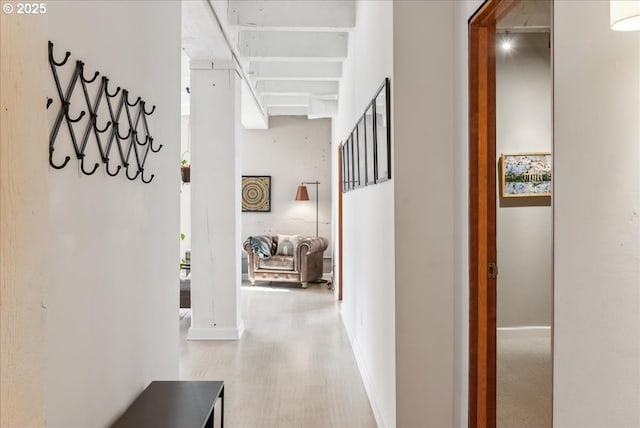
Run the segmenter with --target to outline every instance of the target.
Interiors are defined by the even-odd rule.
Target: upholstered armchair
[[[243,248],[248,256],[248,278],[252,285],[257,281],[293,282],[302,284],[302,288],[306,288],[308,283],[322,278],[323,270],[323,254],[328,245],[328,239],[321,237],[303,237],[299,235],[275,235],[271,236],[264,235],[247,238],[243,243]]]

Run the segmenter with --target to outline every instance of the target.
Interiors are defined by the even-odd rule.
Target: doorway
[[[498,222],[509,209],[511,215],[532,206],[546,206],[548,210],[549,230],[550,236],[551,197],[528,196],[524,198],[510,198],[499,192],[504,190],[502,180],[498,180],[500,154],[511,149],[505,147],[498,134],[506,135],[503,124],[497,125],[498,120],[506,120],[497,116],[497,76],[496,69],[497,57],[497,46],[516,38],[513,33],[528,35],[520,39],[535,40],[545,39],[543,25],[538,25],[541,18],[536,14],[544,7],[548,7],[546,36],[550,53],[550,1],[530,1],[487,0],[469,21],[469,120],[470,125],[469,144],[470,180],[469,245],[470,249],[469,366],[469,426],[480,428],[506,427],[498,416],[506,412],[497,412],[498,384],[498,339],[497,328],[503,325],[505,300],[504,281],[498,285],[499,278],[507,278],[504,231],[498,228]],[[548,151],[551,152],[551,93],[549,89],[548,104]],[[548,320],[551,325],[551,272],[548,276]],[[551,416],[551,380],[549,375],[548,401],[549,427]],[[549,55],[548,83],[551,88],[551,72]],[[550,242],[547,255],[550,269],[551,249]],[[539,151],[525,149],[520,146],[515,152]],[[497,276],[501,262],[505,272]],[[550,328],[547,332],[547,343],[550,349]],[[501,329],[501,337],[505,337],[505,329]],[[549,350],[549,369],[551,361]]]

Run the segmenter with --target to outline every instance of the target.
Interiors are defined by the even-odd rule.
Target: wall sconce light
[[[610,23],[612,30],[619,31],[636,31],[640,30],[640,1],[636,0],[610,0]]]
[[[298,186],[295,198],[296,201],[308,201],[309,197],[307,187],[304,185],[308,184],[316,185],[316,237],[319,236],[318,231],[318,197],[319,181],[313,182],[302,182],[300,186]]]

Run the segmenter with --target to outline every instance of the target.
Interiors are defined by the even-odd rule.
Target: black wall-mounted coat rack
[[[48,45],[49,60],[60,103],[60,107],[49,137],[49,164],[56,169],[63,169],[69,162],[72,157],[68,156],[60,163],[54,162],[55,145],[61,127],[65,122],[73,147],[75,156],[80,161],[80,170],[87,175],[93,175],[101,164],[97,163],[89,167],[85,167],[85,152],[92,134],[98,147],[101,160],[109,176],[116,176],[124,166],[126,178],[133,181],[139,177],[143,183],[150,183],[155,175],[146,178],[144,168],[149,152],[157,153],[162,148],[162,144],[156,147],[146,118],[154,113],[156,106],[147,111],[146,102],[139,97],[132,102],[128,91],[118,87],[111,93],[109,89],[109,79],[105,76],[97,80],[100,73],[96,71],[91,78],[85,77],[84,63],[78,60],[67,86],[63,89],[57,69],[66,65],[71,53],[67,51],[63,60],[56,62],[53,52],[53,43],[49,40]],[[82,90],[85,104],[77,117],[70,117],[71,98],[79,83]],[[107,106],[109,117],[104,127],[98,124],[98,114],[103,98]],[[114,141],[117,148],[118,166],[110,157]],[[92,100],[89,89],[91,84],[99,85],[97,92]],[[47,98],[47,110],[54,102],[53,98]],[[121,128],[126,129],[126,133],[121,133]],[[88,118],[82,121],[88,111]],[[83,128],[83,133],[76,132]],[[115,171],[109,168],[111,164]],[[126,115],[122,118],[123,110]],[[132,152],[135,159],[131,159]],[[130,172],[130,168],[136,169]]]

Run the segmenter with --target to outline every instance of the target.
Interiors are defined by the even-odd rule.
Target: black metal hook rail
[[[55,144],[61,127],[66,124],[73,148],[75,156],[79,161],[80,170],[87,175],[93,175],[99,167],[99,163],[85,167],[85,152],[92,135],[97,145],[101,160],[108,176],[116,176],[123,167],[128,180],[136,180],[139,176],[143,183],[151,183],[155,174],[146,177],[144,168],[149,152],[158,153],[163,145],[154,146],[154,139],[151,135],[147,119],[156,109],[155,105],[148,111],[145,101],[138,97],[132,102],[128,91],[118,86],[112,93],[109,89],[109,80],[105,75],[98,81],[99,71],[89,78],[85,76],[84,63],[78,60],[69,81],[64,89],[57,69],[66,65],[71,54],[67,51],[62,61],[56,61],[53,52],[53,43],[48,41],[48,56],[60,104],[60,107],[49,137],[49,164],[56,169],[63,169],[69,162],[72,157],[67,155],[61,163],[54,162]],[[73,118],[70,113],[72,95],[79,85],[85,104],[79,114]],[[98,114],[103,99],[106,104],[109,117],[105,125],[98,125]],[[115,162],[109,158],[115,141],[117,153],[120,163],[113,172],[109,165]],[[89,89],[98,85],[98,89],[92,100]],[[54,102],[53,98],[47,98],[47,110]],[[121,127],[126,130],[126,134],[121,133]],[[122,120],[123,111],[126,116]]]

